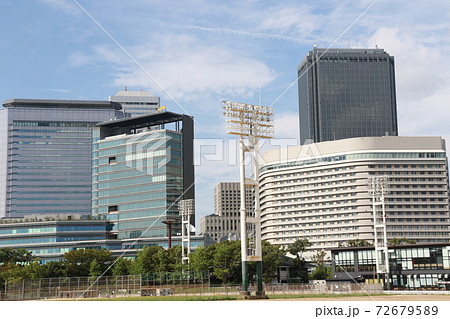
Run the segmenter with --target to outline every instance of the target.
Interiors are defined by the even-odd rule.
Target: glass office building
[[[11,99],[3,103],[4,108],[0,112],[0,218],[22,217],[26,215],[39,214],[83,214],[87,215],[91,213],[91,181],[92,127],[99,122],[124,116],[120,105],[112,102],[102,101],[94,101]]]
[[[114,223],[113,233],[120,239],[144,237],[167,237],[167,226],[162,222],[167,219],[175,219],[176,223],[172,228],[173,236],[181,232],[181,223],[178,210],[178,200],[194,198],[193,139],[193,121],[191,117],[169,112],[156,114],[98,124],[94,127],[93,140],[93,174],[92,215],[97,216],[102,215]],[[169,129],[170,124],[174,127]],[[194,215],[191,222],[193,225]]]
[[[298,67],[299,120],[300,124],[300,143],[329,141],[354,137],[386,136],[398,136],[395,83],[394,58],[382,49],[325,49],[315,48],[307,54]]]
[[[15,249],[22,248],[31,252],[33,256],[39,258],[40,263],[61,260],[67,252],[80,249],[109,249],[115,257],[123,256],[132,258],[136,257],[139,250],[146,246],[160,246],[167,249],[168,245],[167,237],[149,238],[135,238],[119,240],[112,236],[111,230],[114,223],[102,218],[94,218],[76,214],[72,215],[62,215],[56,216],[52,215],[26,216],[24,218],[7,220],[0,219],[0,248],[11,248]],[[211,238],[200,236],[191,236],[191,250],[214,243]],[[181,245],[181,236],[172,238],[172,245]]]

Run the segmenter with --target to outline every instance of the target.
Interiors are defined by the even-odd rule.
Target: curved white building
[[[349,240],[360,239],[372,241],[374,236],[373,227],[372,202],[368,193],[367,180],[368,176],[389,176],[390,193],[386,196],[387,228],[387,238],[403,238],[414,239],[417,243],[449,241],[448,179],[447,160],[444,140],[439,137],[385,137],[355,138],[318,143],[273,150],[264,153],[260,171],[260,190],[262,215],[262,238],[276,244],[289,244],[298,239],[308,238],[312,245],[311,250],[336,248]]]

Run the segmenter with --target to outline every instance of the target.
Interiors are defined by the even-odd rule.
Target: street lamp
[[[165,224],[168,226],[168,248],[171,248],[171,231],[172,225],[176,223],[176,220],[174,219],[167,219],[161,222]]]
[[[249,295],[248,289],[249,281],[248,283],[247,261],[256,261],[257,279],[257,295],[264,295],[262,284],[262,264],[261,229],[261,214],[259,194],[259,183],[258,142],[260,138],[268,139],[273,137],[273,108],[264,106],[235,102],[223,100],[224,115],[226,116],[226,133],[240,136],[240,227],[241,249],[242,273],[242,287],[243,295]],[[247,215],[245,201],[245,193],[246,186],[252,187],[254,191],[255,201],[254,211]],[[253,172],[253,179],[245,178],[245,151],[253,154],[252,168]],[[247,248],[247,224],[250,224],[253,231],[252,238]]]

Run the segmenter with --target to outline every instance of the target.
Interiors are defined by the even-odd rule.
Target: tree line
[[[5,280],[12,280],[66,277],[85,277],[133,275],[167,272],[181,272],[186,265],[181,264],[181,245],[176,245],[171,248],[165,249],[159,246],[147,246],[138,251],[136,258],[132,259],[121,257],[117,259],[113,256],[111,251],[104,249],[80,249],[67,252],[60,261],[49,261],[43,264],[27,250],[21,249],[4,248],[0,249],[0,287],[4,287]],[[219,284],[241,283],[241,253],[240,241],[225,241],[205,247],[201,246],[189,255],[189,271],[206,271],[210,273],[211,282]],[[315,271],[308,276],[305,259],[301,257],[301,253],[311,244],[306,240],[299,240],[288,246],[275,245],[262,240],[263,270],[263,282],[271,282],[277,277],[277,268],[280,267],[288,252],[295,256],[290,265],[292,277],[299,282],[306,282],[310,279],[326,279],[329,275],[329,269],[326,265],[325,254],[317,254],[313,260],[317,266]],[[255,263],[248,262],[250,280],[256,280],[256,270]]]

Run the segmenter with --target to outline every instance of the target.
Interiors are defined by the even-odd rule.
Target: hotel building
[[[388,176],[390,191],[385,200],[387,219],[386,223],[388,239],[395,238],[406,238],[414,240],[418,243],[429,243],[449,241],[448,174],[445,141],[439,137],[362,137],[297,146],[269,151],[263,154],[264,163],[260,170],[260,193],[262,213],[262,238],[274,244],[289,244],[298,239],[308,238],[312,245],[309,250],[329,249],[344,245],[350,240],[366,240],[373,243],[374,238],[372,200],[368,193],[367,178],[375,176]]]

